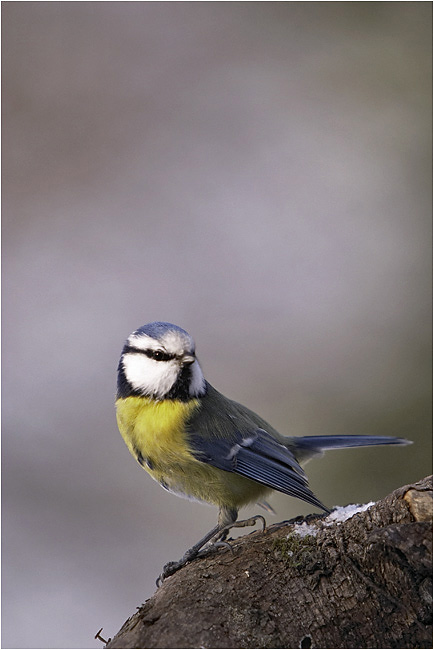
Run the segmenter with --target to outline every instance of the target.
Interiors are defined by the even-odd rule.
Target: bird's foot
[[[172,575],[185,566],[189,562],[196,558],[200,549],[193,547],[189,549],[179,561],[171,561],[164,565],[162,572],[156,581],[157,587],[161,586],[164,579]]]
[[[179,561],[171,561],[164,565],[162,572],[157,579],[156,583],[158,588],[163,583],[164,579],[172,575],[187,564],[195,559],[199,557],[204,557],[216,550],[223,547],[232,551],[232,547],[228,542],[222,541],[210,542],[205,548],[200,549],[194,548],[189,549]]]
[[[223,530],[220,536],[220,540],[224,540],[229,532],[232,528],[243,527],[254,526],[259,519],[262,523],[262,532],[264,532],[266,528],[266,522],[265,518],[261,515],[256,515],[248,519],[237,521],[226,526]]]
[[[222,547],[229,548],[232,552],[232,547],[228,542],[224,541],[231,528],[241,527],[254,526],[258,520],[261,520],[264,532],[266,527],[266,523],[265,518],[261,515],[257,515],[248,519],[234,522],[226,526],[222,529],[217,527],[198,543],[187,551],[179,561],[172,561],[164,565],[162,572],[156,581],[157,587],[160,587],[165,579],[175,573],[197,557],[202,557],[206,555],[211,551],[215,550]]]
[[[184,566],[188,562],[183,562],[183,558],[178,561],[172,561],[165,564],[160,575],[158,577],[156,581],[157,587],[160,587],[165,579],[175,573]]]

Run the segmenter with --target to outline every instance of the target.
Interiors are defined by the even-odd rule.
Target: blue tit
[[[206,381],[195,353],[195,343],[186,331],[175,325],[164,322],[153,322],[139,328],[130,335],[123,348],[118,368],[116,409],[119,430],[133,457],[165,489],[178,495],[216,505],[219,509],[218,524],[188,551],[179,562],[171,562],[164,567],[161,579],[171,574],[197,556],[202,547],[223,540],[229,529],[236,526],[253,525],[260,516],[237,522],[239,508],[253,502],[264,503],[264,497],[273,490],[298,498],[324,511],[329,512],[309,488],[307,478],[301,466],[315,456],[321,455],[324,450],[385,444],[404,445],[410,441],[394,437],[356,436],[328,436],[284,437],[262,418],[244,406],[223,396]]]

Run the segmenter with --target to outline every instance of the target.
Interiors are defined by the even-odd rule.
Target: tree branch
[[[163,585],[123,626],[116,636],[107,644],[107,648],[417,648],[431,648],[432,582],[432,476],[411,485],[404,486],[370,507],[346,519],[351,510],[339,509],[329,517],[313,515],[271,526],[264,532],[256,532],[232,542],[232,551],[221,549],[204,558],[196,560],[165,581]]]

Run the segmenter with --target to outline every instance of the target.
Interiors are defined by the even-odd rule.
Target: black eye
[[[148,349],[146,350],[140,350],[140,352],[144,354],[148,357],[154,360],[159,361],[168,361],[174,358],[174,355],[172,355],[162,350],[158,350]]]

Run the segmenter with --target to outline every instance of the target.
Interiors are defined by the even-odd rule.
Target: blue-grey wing
[[[190,448],[194,456],[202,462],[210,464],[219,469],[239,474],[273,489],[305,501],[328,512],[327,508],[318,500],[309,488],[306,476],[290,449],[280,443],[263,429],[258,428],[250,432],[239,433],[235,432],[229,439],[218,437],[205,437],[193,432],[189,435]]]

